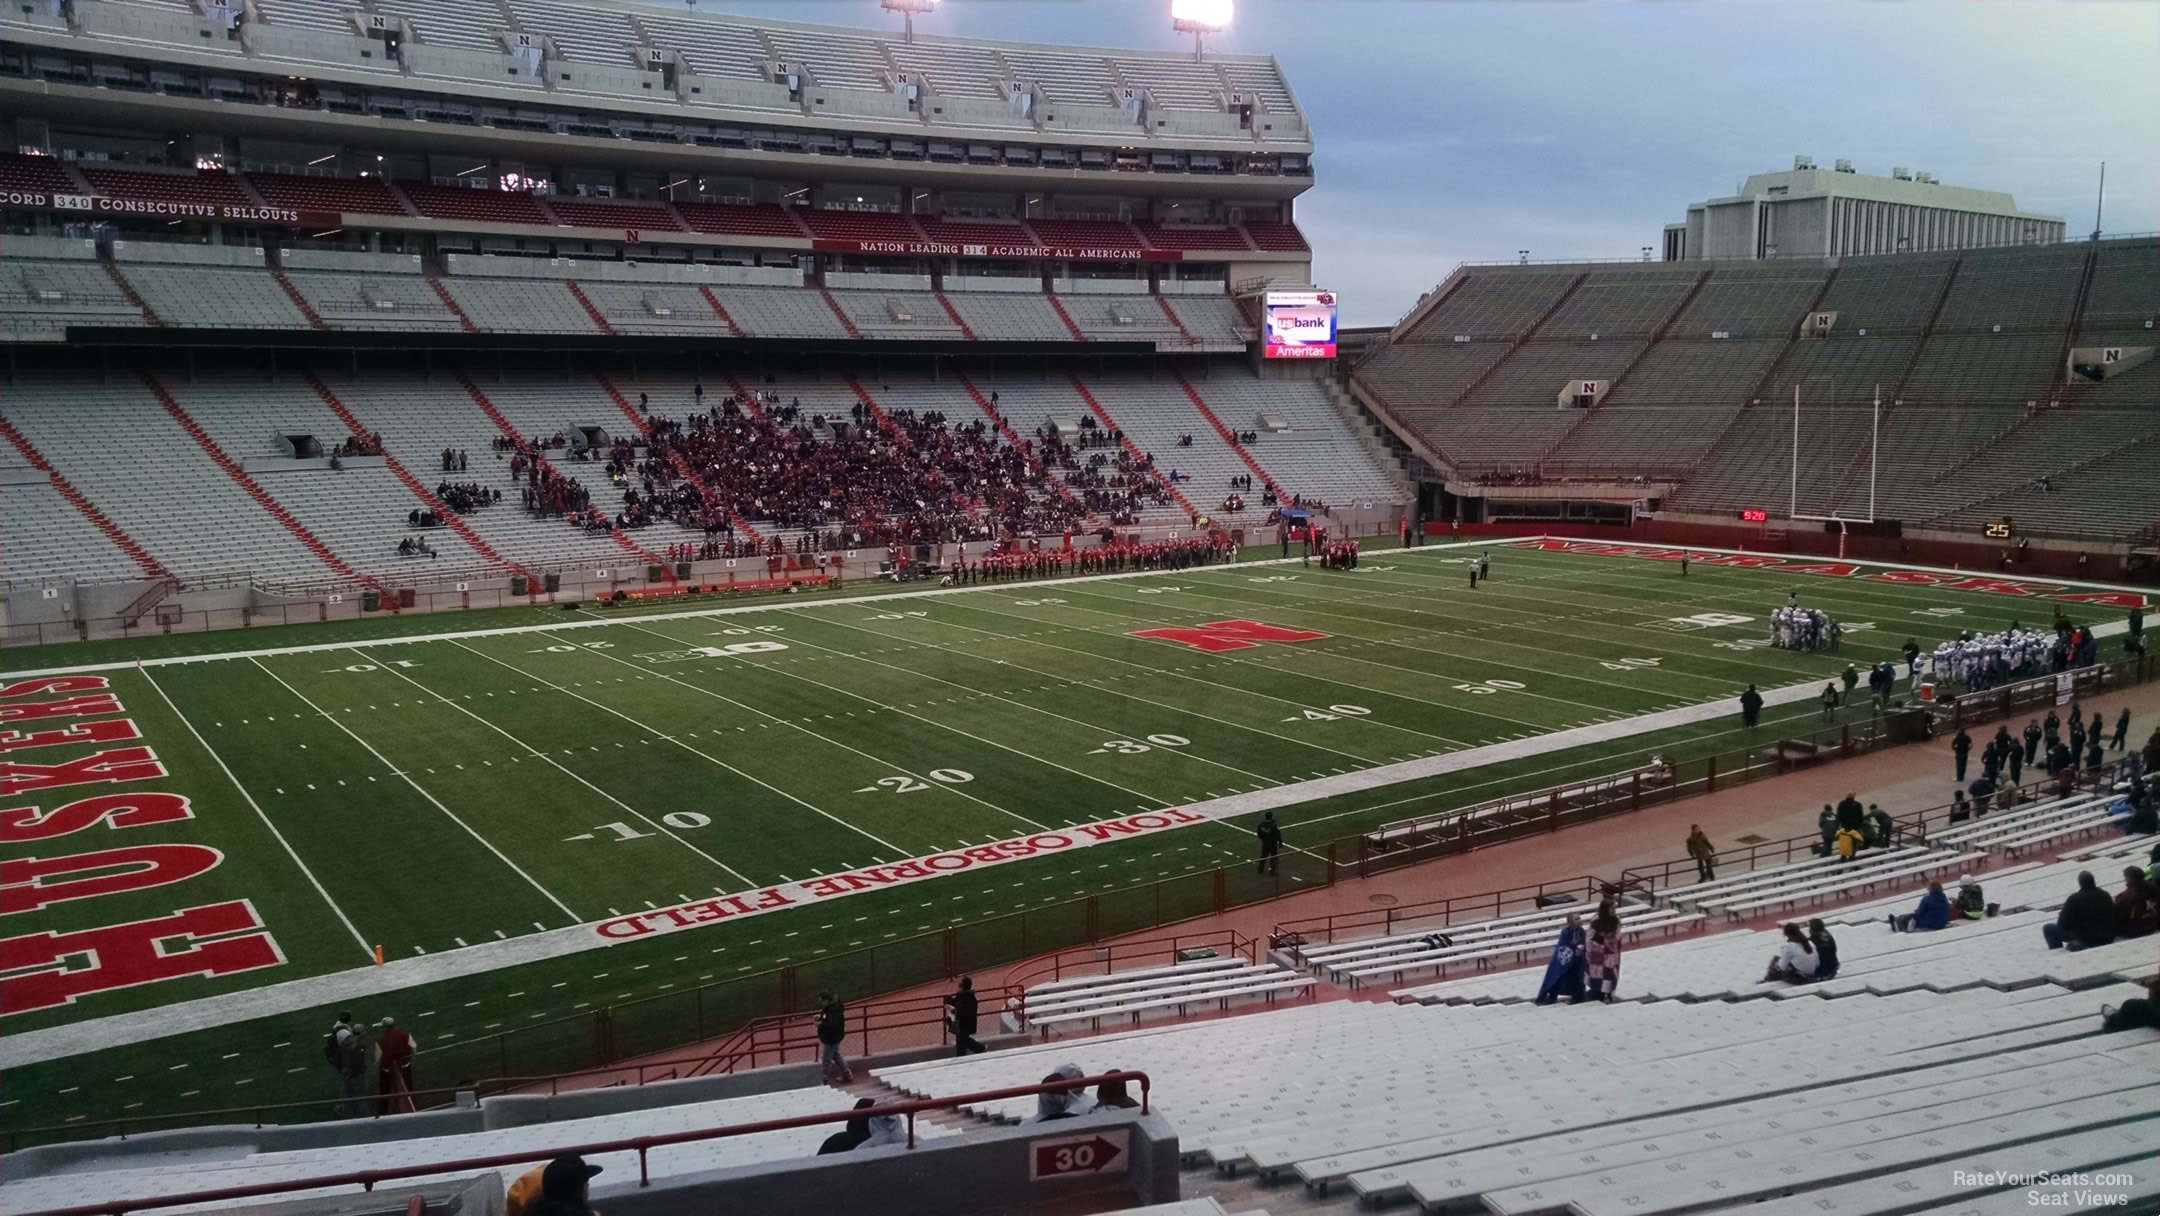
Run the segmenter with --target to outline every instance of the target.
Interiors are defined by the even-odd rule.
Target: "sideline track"
[[[141,1041],[366,998],[409,988],[602,949],[621,941],[602,936],[593,922],[362,967],[0,1037],[0,1071],[94,1052],[117,1042]],[[1729,697],[1173,807],[1191,818],[1179,828],[1232,819],[1264,811],[1691,725],[1735,714]],[[762,604],[615,619],[607,618],[384,639],[364,645],[392,645],[616,625],[633,620],[684,620],[773,610],[780,605]],[[338,643],[144,660],[142,666],[166,666],[234,658],[345,650],[355,643]],[[1767,708],[1809,701],[1819,694],[1820,681],[1810,679],[1761,691]],[[959,594],[986,589],[977,585],[826,600],[818,603],[855,603]],[[1173,571],[1143,571],[1026,582],[1024,586],[1051,586],[1178,573]],[[11,673],[2,678],[131,668],[134,661]],[[1408,557],[1456,549],[1499,547],[1485,541],[1384,551]],[[2119,620],[2093,627],[2097,637],[2126,633],[2127,622]],[[1966,572],[1875,562],[1847,562],[1884,568],[1930,570],[1963,576]],[[1236,563],[1240,567],[1282,565],[1300,558]],[[2061,586],[2120,590],[2103,584],[2062,582]],[[1736,553],[1741,551],[1688,546],[1689,552]],[[1506,538],[1509,542],[1570,537]]]
[[[816,599],[793,603],[782,597],[747,604],[608,617],[582,607],[579,617],[539,625],[509,626],[164,657],[0,671],[0,682],[54,675],[185,665],[233,659],[251,659],[349,650],[355,646],[374,647],[533,634],[651,622],[693,620],[833,605],[849,605],[1061,586],[1297,564],[1301,557],[1281,557],[1171,570],[1147,570],[1023,580]],[[1369,558],[1415,558],[1466,549],[1508,549],[1542,541],[1655,550],[1685,550],[1692,555],[1725,555],[1787,558],[1798,561],[1935,573],[1963,578],[1986,577],[1970,570],[1860,559],[1820,558],[1805,554],[1777,555],[1747,550],[1694,545],[1676,546],[1540,533],[1536,536],[1500,537],[1374,551]],[[2144,594],[2132,587],[2086,580],[2026,580],[2064,589]],[[2095,628],[2096,636],[2109,636],[2105,626]],[[1760,570],[1762,574],[1779,574],[1776,566]],[[2117,633],[2125,627],[2121,621],[2111,623]]]

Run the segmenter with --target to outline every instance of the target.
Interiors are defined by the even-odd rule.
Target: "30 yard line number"
[[[1152,734],[1145,737],[1146,742],[1122,739],[1108,740],[1098,747],[1090,750],[1087,754],[1093,755],[1109,753],[1123,755],[1135,755],[1148,752],[1157,747],[1166,748],[1178,748],[1189,746],[1190,740],[1184,737],[1171,734]]]

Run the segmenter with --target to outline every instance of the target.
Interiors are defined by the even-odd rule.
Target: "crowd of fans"
[[[956,424],[940,412],[875,411],[859,403],[845,416],[803,415],[799,405],[780,406],[770,393],[750,409],[733,396],[680,420],[648,415],[649,440],[642,450],[620,441],[607,454],[605,473],[623,500],[613,522],[629,528],[664,520],[704,533],[726,554],[736,519],[802,532],[795,551],[992,540],[1000,536],[1066,533],[1079,521],[1087,507],[1060,494],[1029,448],[1012,447],[984,420]],[[591,507],[591,495],[569,478],[559,487],[541,474],[527,473],[539,509],[567,514]],[[1100,505],[1114,505],[1106,477]],[[774,537],[765,552],[779,552],[785,543]]]

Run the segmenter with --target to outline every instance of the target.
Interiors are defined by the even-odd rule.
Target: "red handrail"
[[[1322,942],[1333,943],[1340,931],[1378,927],[1390,933],[1398,922],[1442,918],[1443,924],[1452,925],[1457,911],[1477,912],[1482,920],[1502,916],[1509,904],[1534,903],[1538,897],[1550,894],[1581,894],[1587,903],[1612,884],[1595,876],[1583,876],[1347,913],[1339,913],[1292,921],[1278,922],[1271,933],[1271,944],[1280,946],[1293,937],[1309,940],[1318,935]]]
[[[119,1216],[128,1212],[225,1201],[350,1184],[371,1192],[378,1184],[412,1178],[543,1162],[563,1154],[590,1155],[634,1150],[639,1156],[640,1188],[650,1186],[649,1153],[653,1148],[884,1116],[905,1116],[908,1121],[907,1148],[915,1148],[914,1116],[919,1112],[995,1100],[1078,1090],[1113,1080],[1139,1083],[1142,1115],[1150,1113],[1151,1081],[1143,1071],[1118,1071],[1063,1080],[938,1098],[898,1102],[863,1109],[762,1121],[719,1128],[701,1129],[424,1164],[333,1174],[304,1179],[250,1184],[135,1200],[119,1200],[23,1213],[18,1216]]]
[[[1811,832],[1781,840],[1767,841],[1741,849],[1718,852],[1715,864],[1722,871],[1749,873],[1765,862],[1782,865],[1801,855],[1820,856],[1821,833]],[[1666,887],[1675,874],[1691,878],[1697,867],[1695,860],[1691,857],[1626,869],[1622,876],[1622,887],[1645,889],[1653,893]],[[1929,824],[1946,825],[1954,802],[1892,816],[1892,846],[1904,840],[1925,844]],[[2044,802],[2056,797],[2060,778],[2042,775],[2034,780],[2000,788],[1994,797],[1999,800],[2009,788],[2019,791],[2019,805]],[[2095,768],[2073,769],[2073,789],[2111,789],[2122,767],[2118,760]],[[2004,813],[2003,805],[1997,800],[1989,813]]]
[[[801,1048],[813,1058],[820,1048],[816,1033],[817,1011],[773,1015],[757,1019],[723,1039],[707,1054],[679,1061],[690,1066],[683,1077],[697,1077],[718,1073],[733,1073],[747,1058],[751,1067],[758,1067],[758,1058],[769,1053],[782,1064],[791,1050]],[[861,1055],[872,1055],[871,1033],[933,1025],[940,1026],[939,1042],[943,1044],[947,1010],[946,994],[925,994],[887,998],[847,1006],[850,1037],[859,1038]],[[977,989],[978,999],[998,1007],[1017,991],[1010,986]]]
[[[1257,939],[1245,936],[1234,929],[1216,929],[1197,933],[1145,939],[1139,941],[1094,943],[1058,951],[1037,960],[1027,970],[1007,972],[1005,987],[1010,995],[1016,990],[1023,995],[1026,988],[1045,979],[1055,980],[1064,978],[1068,970],[1078,973],[1084,966],[1101,965],[1106,973],[1121,961],[1128,963],[1160,953],[1174,959],[1178,950],[1192,947],[1224,945],[1232,954],[1244,956],[1249,962],[1258,962]],[[1067,956],[1083,956],[1070,963]]]

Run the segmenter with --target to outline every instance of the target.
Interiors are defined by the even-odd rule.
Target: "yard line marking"
[[[141,674],[248,804],[317,893],[351,935],[366,957],[373,960],[372,947],[286,838],[261,807],[252,794],[237,778],[223,759],[180,710],[153,675],[146,668]]]
[[[636,817],[662,834],[748,885],[755,885],[750,879],[697,846],[683,839],[666,826],[626,803],[572,770],[562,765],[509,731],[452,701],[444,699],[442,703],[455,709],[527,750],[531,754],[546,761],[573,780],[584,786],[625,812]],[[425,692],[433,690],[390,664],[382,664],[381,669],[397,676]],[[611,713],[615,712],[578,694],[565,693]],[[452,642],[458,647],[484,658],[489,657],[458,642]],[[351,647],[353,652],[367,658],[361,644]],[[522,676],[530,673],[516,672]],[[509,664],[499,664],[508,668]],[[635,721],[625,717],[625,721]],[[643,723],[633,723],[642,727]]]
[[[1247,727],[1240,724],[1195,711],[1185,710],[1114,690],[1103,689],[1114,696],[1212,722],[1233,729],[1265,735],[1280,742],[1280,737],[1271,732],[1254,727]],[[1024,702],[1014,701],[997,693],[984,693],[979,695],[987,696],[1040,713],[1095,730],[1103,730],[1115,738],[1127,733],[1121,728],[1111,728],[1099,727],[1089,722]],[[1171,752],[1172,755],[1185,755],[1190,759],[1199,760],[1210,765],[1265,781],[1272,781],[1266,775],[1241,769],[1192,753]],[[801,615],[812,621],[865,632],[871,632],[849,623],[818,616],[811,616],[802,610],[794,610],[790,615]],[[992,631],[982,630],[940,619],[934,623],[941,627],[962,629],[992,637],[1004,638],[1009,636]],[[966,651],[957,649],[938,643],[925,641],[916,644],[934,649],[967,657],[980,657],[968,655]],[[1064,684],[1047,686],[1045,690],[1050,690],[1088,684],[1086,681],[1066,680]],[[1334,751],[1338,755],[1351,755],[1299,738],[1296,742],[1321,750]],[[1021,664],[1016,664],[1001,660],[999,662],[1018,667],[1033,674],[1050,675],[1054,677],[1054,673],[1041,672]],[[903,671],[910,675],[924,675],[905,668],[893,667],[894,670]],[[863,656],[841,651],[834,651],[835,654],[844,654],[857,659]],[[793,640],[801,644],[811,646],[816,646],[798,637]],[[939,680],[945,683],[952,683],[952,681]],[[938,679],[940,677],[931,676],[927,678]],[[879,666],[891,666],[883,663]]]
[[[1278,666],[1273,655],[1269,660],[1254,660],[1224,654],[1217,657],[1229,663],[1262,668],[1279,674],[1336,685],[1379,696],[1385,696],[1427,705],[1455,714],[1469,715],[1541,730],[1540,724],[1495,713],[1488,709],[1437,701],[1380,687],[1369,686],[1347,680],[1321,675],[1309,670]],[[1397,665],[1360,658],[1338,650],[1317,650],[1308,652],[1313,655],[1369,665],[1392,671],[1403,670]],[[1151,618],[1127,612],[1113,612],[1080,604],[1071,604],[1074,609],[1110,617],[1129,623],[1145,623]],[[1560,698],[1549,697],[1523,690],[1515,690],[1513,695],[1564,704],[1576,708],[1589,708],[1582,703]],[[1349,638],[1360,642],[1395,645],[1353,634],[1334,632],[1331,637]],[[1436,680],[1467,679],[1472,677],[1443,676],[1437,673],[1421,673]],[[1286,647],[1280,649],[1283,655],[1295,656],[1302,648]],[[1107,636],[1108,630],[1082,628],[1087,632]],[[1425,732],[1415,732],[1430,738],[1445,738]],[[1225,596],[1203,596],[1198,598],[1231,599]],[[1403,649],[1420,650],[1416,647],[1402,645]],[[1398,726],[1399,731],[1412,729]],[[1374,725],[1390,725],[1375,721]],[[1112,600],[1118,605],[1125,602]],[[1328,613],[1318,615],[1342,615]],[[1116,636],[1127,636],[1121,632]]]
[[[1184,680],[1235,694],[1241,697],[1271,700],[1299,709],[1308,708],[1305,703],[1277,695],[1238,688],[1186,673],[1204,667],[1182,668],[1177,667],[1157,668],[1048,642],[1030,641],[1029,644],[1077,655],[1098,662],[1108,662],[1137,669],[1130,675],[1137,677],[1153,674],[1168,674]],[[1463,741],[1391,723],[1359,719],[1371,725],[1447,744],[1458,748],[1471,746]],[[1320,744],[1308,739],[1299,738],[1292,741],[1346,758],[1364,761],[1364,757]],[[1105,689],[1115,694],[1136,701],[1179,712],[1186,712],[1175,706],[1157,702],[1119,690]],[[1074,625],[1072,631],[1100,637],[1127,637],[1125,633]],[[953,627],[1011,640],[1023,640],[1017,636],[946,621]],[[1024,619],[975,605],[963,605],[987,614],[1015,619]],[[1479,711],[1464,709],[1462,713],[1478,715]],[[1351,685],[1369,692],[1383,691]],[[1128,617],[1132,622],[1144,619]],[[1272,733],[1247,727],[1260,733]]]
[[[747,703],[736,700],[714,690],[662,673],[654,673],[672,682],[705,696],[716,699],[800,731],[827,744],[855,754],[880,765],[895,768],[919,780],[921,775],[914,772],[912,766],[893,762],[799,725]],[[934,781],[927,784],[951,793],[1039,830],[1048,830],[1047,826],[945,782]],[[883,704],[861,694],[847,691],[795,673],[775,671],[775,674],[783,675],[848,697],[884,707]],[[906,852],[901,847],[852,824],[845,824],[860,834],[904,856]],[[644,628],[628,622],[622,622],[628,627],[668,641],[681,642],[686,640],[676,636]],[[993,747],[1002,746],[951,727],[955,732]],[[601,654],[606,658],[627,665],[627,661],[611,655]],[[773,670],[770,664],[753,664],[761,670]],[[811,645],[798,639],[791,639],[792,644]]]
[[[899,846],[881,838],[861,827],[836,816],[794,794],[771,784],[722,760],[718,757],[676,740],[677,745],[746,780],[750,781],[778,795],[783,798],[843,827],[904,855],[906,851]],[[670,682],[700,693],[726,702],[777,721],[785,721],[763,711],[702,688],[697,685],[685,682],[676,677],[662,673],[653,673]],[[629,666],[628,660],[624,660],[603,651],[587,650],[586,653]],[[655,729],[616,711],[600,705],[607,712],[650,731]],[[826,740],[851,751],[857,750],[832,740]],[[805,731],[805,732],[823,740],[824,736],[818,736],[815,732]],[[869,759],[876,760],[865,753],[857,752]],[[474,650],[473,653],[488,657],[482,652]],[[463,647],[463,643],[455,643],[470,651],[471,647]],[[782,881],[789,881],[786,877],[782,875]],[[535,680],[541,678],[534,675]],[[500,663],[500,660],[491,660]],[[543,684],[548,683],[542,679]]]
[[[479,843],[566,915],[573,924],[578,922],[579,916],[564,903],[423,787],[410,774],[400,770],[376,749],[334,716],[329,714],[263,664],[259,659],[250,657],[249,661],[293,695],[351,738],[395,775],[400,777],[427,801]],[[372,947],[364,947],[372,959]]]
[[[1443,649],[1427,642],[1408,643],[1356,633],[1335,631],[1335,636],[1355,639],[1364,644],[1386,646],[1483,664],[1509,671],[1518,671],[1559,679],[1608,687],[1637,696],[1643,695],[1644,689],[1640,686],[1622,684],[1587,675],[1527,665],[1484,653],[1469,655]],[[1399,624],[1317,606],[1325,604],[1343,607],[1365,602],[1363,594],[1354,597],[1337,594],[1307,595],[1298,589],[1277,586],[1248,594],[1264,597],[1274,594],[1303,602],[1296,604],[1276,604],[1293,610],[1358,622],[1379,628],[1398,628],[1411,630],[1421,638],[1446,639],[1460,635],[1459,630]],[[1494,646],[1509,645],[1579,662],[1594,661],[1582,656],[1521,644],[1512,644],[1499,639],[1482,639]],[[1694,676],[1680,671],[1664,672],[1661,668],[1660,675],[1682,676],[1712,682],[1722,691],[1733,683],[1721,677]],[[1571,699],[1526,692],[1522,695],[1579,706],[1586,704]],[[1198,598],[1247,602],[1236,597],[1199,590]],[[1329,650],[1321,649],[1303,653],[1338,657],[1369,663],[1374,660],[1358,659]],[[1391,609],[1446,618],[1443,614],[1431,613],[1419,608]],[[1215,585],[1210,579],[1201,586]],[[1458,678],[1440,676],[1440,673],[1429,673],[1441,678]],[[1097,594],[1094,598],[1109,598]],[[1112,600],[1122,604],[1126,600]]]

